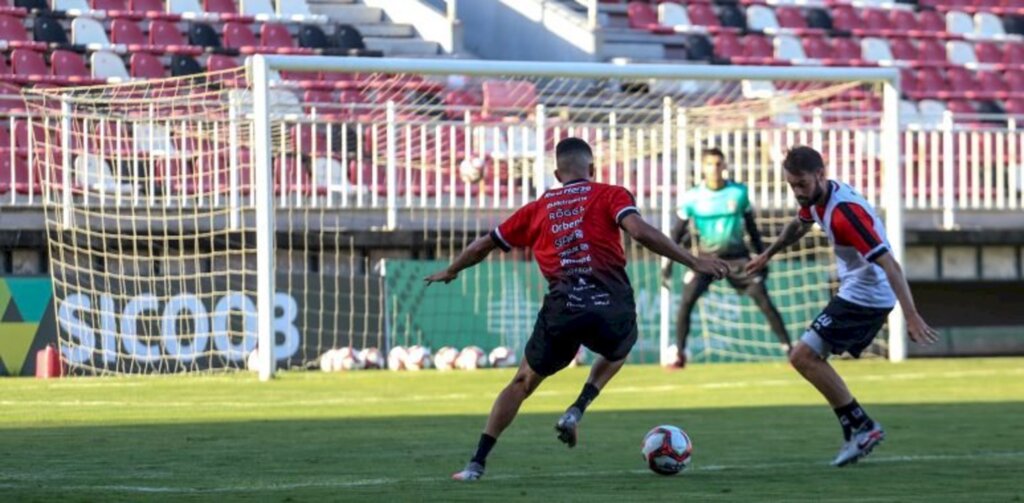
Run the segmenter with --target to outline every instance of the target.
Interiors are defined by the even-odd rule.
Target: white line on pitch
[[[130,493],[166,493],[177,494],[246,493],[264,491],[281,491],[320,488],[347,488],[416,483],[452,483],[446,476],[432,477],[402,478],[373,478],[350,480],[330,480],[280,484],[233,486],[202,488],[158,486],[105,485],[72,485],[60,484],[59,491],[108,491]],[[868,458],[866,464],[885,463],[936,462],[1019,458],[1024,457],[1024,451],[1005,451],[968,454],[951,454],[880,456]],[[630,470],[581,471],[519,474],[499,474],[486,476],[485,481],[508,481],[543,478],[574,478],[631,474],[636,475],[647,474],[648,470],[635,469]],[[800,468],[824,468],[830,466],[824,462],[775,462],[771,463],[696,466],[688,469],[689,472],[709,472],[777,469],[781,467]],[[0,482],[0,489],[38,489],[38,483],[46,477],[32,478],[35,483],[29,486]],[[12,478],[8,473],[0,477]],[[61,480],[58,476],[48,480]]]

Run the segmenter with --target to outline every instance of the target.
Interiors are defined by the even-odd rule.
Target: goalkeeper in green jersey
[[[727,279],[736,290],[750,296],[765,316],[772,330],[787,353],[791,350],[791,342],[780,314],[768,295],[766,288],[767,270],[755,275],[746,275],[744,267],[750,258],[750,250],[744,240],[744,230],[749,234],[751,247],[756,254],[762,253],[765,247],[758,229],[746,186],[724,179],[726,164],[723,153],[716,147],[704,151],[702,161],[704,184],[691,189],[685,194],[671,233],[675,243],[696,242],[699,255],[723,259],[729,263],[730,269]],[[698,300],[708,289],[714,277],[687,270],[684,280],[683,298],[679,306],[677,324],[677,357],[673,367],[682,369],[686,363],[685,351],[690,328],[691,313]],[[670,261],[662,270],[663,283],[667,288],[671,283],[672,265]]]

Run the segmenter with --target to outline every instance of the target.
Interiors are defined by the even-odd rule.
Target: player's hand
[[[451,272],[447,269],[445,269],[428,276],[423,280],[429,285],[435,282],[442,282],[446,284],[452,281],[458,277],[458,274]]]
[[[926,345],[932,344],[938,340],[938,333],[923,320],[920,315],[916,314],[907,317],[907,325],[908,335],[911,340],[916,343]]]
[[[729,273],[729,264],[721,259],[713,258],[697,258],[697,259],[692,268],[695,272],[712,276],[715,280],[724,278]]]
[[[745,271],[748,275],[752,275],[762,270],[765,270],[767,265],[769,261],[769,256],[763,253],[756,256],[748,262],[745,266]]]

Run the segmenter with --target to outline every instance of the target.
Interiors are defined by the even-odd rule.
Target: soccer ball
[[[404,347],[400,346],[395,346],[390,351],[388,355],[387,364],[388,368],[393,371],[405,370],[405,360],[407,355]]]
[[[672,344],[661,354],[661,365],[664,367],[672,366],[676,361],[678,351],[677,350],[677,345]],[[688,347],[684,352],[688,362],[691,360],[691,353]]]
[[[360,351],[359,358],[364,363],[364,368],[371,369],[381,369],[384,365],[383,357],[379,349],[375,347],[368,347]]]
[[[319,362],[320,368],[323,372],[333,372],[335,369],[335,363],[337,350],[333,349],[330,349],[323,354],[320,358]]]
[[[408,370],[415,371],[430,368],[432,364],[432,359],[431,350],[425,346],[415,345],[408,349],[405,360],[405,368]]]
[[[355,370],[364,368],[364,364],[360,358],[358,353],[350,347],[346,347],[337,350],[335,357],[335,370]]]
[[[434,356],[433,362],[436,369],[443,371],[451,370],[455,368],[455,363],[459,355],[459,351],[453,347],[445,346],[438,350],[438,351]]]
[[[470,159],[464,159],[459,166],[459,173],[460,177],[463,182],[471,184],[479,182],[483,177],[485,166],[485,160],[482,158],[474,158]]]
[[[503,346],[499,346],[493,349],[489,355],[488,360],[491,366],[495,368],[502,368],[515,366],[517,362],[516,356],[511,353],[509,349]]]
[[[246,366],[247,370],[254,372],[258,372],[261,366],[258,351],[258,349],[253,349],[246,358]]]
[[[456,360],[456,368],[463,370],[475,370],[483,367],[486,365],[487,361],[486,355],[482,349],[476,346],[468,346],[462,350]]]
[[[661,425],[650,430],[644,437],[642,445],[642,454],[650,469],[659,475],[675,475],[687,467],[691,459],[692,445],[688,435],[679,427],[668,425]]]

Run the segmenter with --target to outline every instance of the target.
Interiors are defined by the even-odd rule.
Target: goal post
[[[344,365],[384,367],[380,352],[404,347],[498,349],[522,352],[547,288],[528,251],[496,254],[449,285],[427,289],[421,278],[450,261],[461,249],[555,184],[553,146],[568,136],[579,136],[594,147],[596,181],[624,186],[634,194],[643,217],[668,234],[685,192],[702,181],[701,158],[706,148],[720,148],[729,160],[728,178],[747,185],[764,239],[773,240],[797,207],[780,168],[786,149],[804,143],[822,151],[831,176],[850,183],[884,212],[895,257],[903,257],[897,70],[882,68],[829,68],[479,61],[279,56],[251,56],[244,67],[176,78],[77,88],[26,89],[27,118],[15,128],[30,139],[31,148],[11,152],[37,173],[46,226],[60,354],[71,375],[221,372],[249,368],[268,380],[280,369],[334,367],[328,354],[347,354]],[[694,316],[696,361],[777,360],[783,356],[753,303],[720,282],[713,285]],[[797,335],[835,291],[835,266],[825,236],[816,230],[775,261],[767,284],[791,334]],[[668,351],[681,287],[662,288],[659,258],[626,237],[623,244],[635,293],[640,336],[629,361],[656,364]],[[888,340],[879,337],[874,353],[904,359],[902,319],[894,312]],[[569,251],[583,238],[565,234],[569,264],[580,259]],[[561,222],[556,207],[549,214],[553,224]]]
[[[530,79],[601,79],[687,81],[809,82],[828,83],[856,82],[880,85],[882,90],[878,143],[882,176],[881,198],[893,256],[903,261],[903,236],[900,144],[899,139],[899,72],[892,68],[766,67],[698,65],[574,63],[548,62],[390,59],[259,55],[250,59],[253,70],[256,105],[258,138],[270,138],[269,90],[272,72],[304,72],[441,76],[505,77],[512,76]],[[671,97],[664,97],[661,162],[663,182],[670,180],[674,154],[679,161],[688,158],[685,125],[672,126],[674,118],[685,121],[683,112],[676,117]],[[889,318],[888,355],[893,362],[905,359],[905,330],[902,315],[897,308]],[[660,293],[659,343],[663,358],[669,342],[669,318],[672,312],[669,294],[663,289]],[[394,213],[396,198],[394,150],[387,150],[387,195],[389,227],[395,222]],[[658,221],[662,231],[669,233],[672,192],[666,186],[661,189]],[[271,153],[269,147],[256,150],[255,166],[258,172],[268,173],[271,169]],[[389,101],[387,107],[389,145],[394,141],[394,103]],[[537,113],[536,145],[544,146],[544,114]],[[539,147],[534,168],[543,171],[545,154]],[[544,187],[544,179],[538,175],[534,180],[538,195]],[[677,180],[679,188],[686,186],[686,168]],[[260,225],[259,230],[268,236],[271,227]],[[272,370],[270,359],[263,363]],[[260,341],[271,336],[261,333]],[[543,111],[543,104],[537,104],[538,111]],[[670,148],[676,138],[680,141]]]

